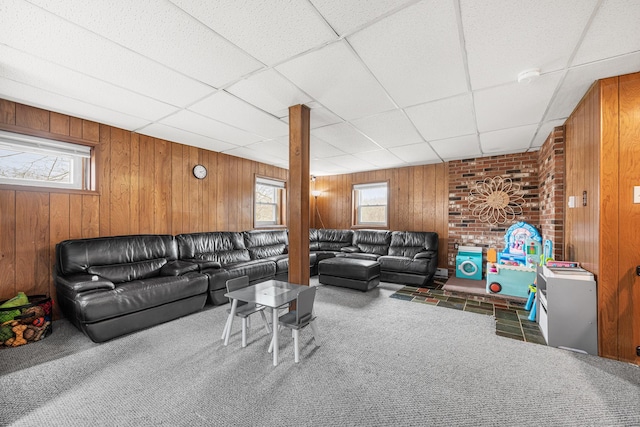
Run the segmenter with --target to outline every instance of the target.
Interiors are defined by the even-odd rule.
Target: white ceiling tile
[[[406,113],[426,140],[435,140],[476,133],[476,126],[472,99],[470,94],[463,95],[419,105],[405,109]]]
[[[346,154],[345,152],[334,146],[324,141],[316,136],[312,134],[310,140],[310,157],[313,159],[320,159],[324,158],[333,157]]]
[[[153,123],[139,130],[138,133],[149,136],[162,139],[169,141],[219,152],[236,147],[232,144],[187,131],[182,129],[178,129],[173,127],[158,123]]]
[[[598,0],[541,0],[533,2],[494,0],[461,0],[460,4],[471,83],[473,90],[496,85],[516,81],[519,73],[524,70],[538,68],[544,73],[564,69],[594,9]]]
[[[331,26],[339,35],[343,35],[364,25],[369,22],[378,18],[408,3],[413,3],[413,1],[401,0],[352,0],[348,1],[340,0],[310,0]]]
[[[313,175],[320,176],[349,173],[347,172],[351,171],[347,168],[339,166],[327,159],[316,159],[311,161],[310,168],[310,174]]]
[[[262,141],[245,146],[246,149],[255,151],[259,155],[264,155],[273,157],[288,161],[289,157],[289,143],[288,138],[280,138],[272,140]]]
[[[537,129],[537,125],[528,125],[484,133],[480,134],[481,149],[484,154],[502,154],[507,153],[522,152],[529,148],[531,142]]]
[[[269,164],[288,165],[288,160],[284,160],[278,157],[258,152],[250,149],[246,147],[238,147],[227,150],[223,150],[224,154],[226,154],[259,162]]]
[[[38,57],[144,95],[173,105],[182,107],[211,92],[210,87],[180,74],[118,45],[30,4],[16,0],[3,0],[4,11],[0,15],[0,40],[6,45],[32,54]],[[25,25],[22,16],[29,16],[29,23]]]
[[[563,126],[565,121],[564,119],[560,120],[554,120],[543,123],[538,130],[532,142],[530,147],[534,149],[542,146],[545,142],[555,127]]]
[[[55,0],[30,0],[30,2],[67,19],[121,45],[151,58],[171,68],[215,87],[219,87],[250,72],[261,68],[262,64],[190,16],[169,3],[150,0],[110,0],[107,7],[100,8],[100,13],[96,13],[96,5],[92,2],[62,2]],[[225,58],[224,62],[218,59]]]
[[[273,69],[268,70],[258,73],[240,81],[225,90],[230,93],[259,108],[275,116],[280,117],[288,116],[288,107],[295,105],[308,103],[312,99]]]
[[[452,1],[426,0],[401,11],[347,38],[363,60],[401,108],[462,93],[467,90],[467,84],[454,5]]]
[[[377,150],[381,148],[359,132],[350,125],[346,123],[342,123],[334,125],[328,126],[312,130],[311,134],[334,146],[347,153],[354,154],[352,153]]]
[[[310,119],[310,128],[313,129],[342,122],[341,118],[337,116],[327,109],[323,107],[311,108]]]
[[[397,157],[388,150],[384,149],[380,149],[382,150],[371,151],[359,153],[355,153],[354,156],[364,161],[373,165],[377,168],[387,168],[400,167],[407,166],[406,162]]]
[[[400,109],[388,112],[353,121],[352,124],[382,147],[390,147],[418,143],[424,141],[411,122]]]
[[[630,53],[640,51],[640,3],[636,0],[611,0],[603,1],[573,61],[573,65],[587,63]]]
[[[127,115],[117,111],[111,110],[75,99],[41,89],[12,80],[0,77],[0,93],[2,98],[8,100],[49,110],[109,125],[128,130],[133,130],[145,125],[149,122],[140,118]]]
[[[311,108],[310,115],[310,128],[314,129],[334,124],[343,122],[343,120],[324,107],[316,106],[311,107],[311,104],[317,104],[315,103],[308,103],[304,104]],[[285,123],[289,124],[289,120],[288,113],[289,115],[288,108],[286,111],[282,111],[282,118],[281,120]]]
[[[542,76],[528,84],[520,83],[515,83],[474,92],[474,99],[478,131],[484,132],[540,122],[562,74],[560,71]]]
[[[288,126],[278,119],[266,113],[243,101],[238,98],[223,91],[220,91],[190,106],[189,110],[199,113],[205,116],[267,138],[273,138],[288,134]]]
[[[394,105],[375,78],[370,74],[345,43],[339,42],[294,59],[275,68],[295,84],[341,118],[348,120],[367,116],[393,109]]]
[[[614,76],[626,74],[640,70],[640,51],[632,54],[622,56],[573,68],[568,71],[566,76],[555,96],[552,100],[545,118],[548,119],[562,119],[566,118],[570,115],[591,86],[597,80]]]
[[[160,121],[163,124],[190,132],[236,145],[242,146],[262,140],[263,138],[257,135],[249,133],[243,130],[239,129],[187,110],[183,110]]]
[[[0,76],[40,89],[91,104],[95,104],[110,110],[152,121],[159,119],[175,111],[176,107],[146,97],[60,66],[37,58],[0,44],[0,58],[2,58],[2,67],[0,67]]]
[[[441,161],[441,160],[428,143],[424,142],[425,143],[414,144],[403,146],[389,148],[389,151],[404,161],[413,164],[417,162],[432,163]]]
[[[170,0],[175,4],[227,39],[267,65],[271,65],[312,48],[337,39],[336,35],[310,4],[306,1],[275,0],[265,1],[242,2],[235,0],[198,1],[188,0]]]
[[[430,143],[433,148],[444,161],[472,158],[481,156],[480,145],[477,135],[468,135],[435,141]]]
[[[353,155],[345,155],[341,156],[333,157],[327,160],[352,172],[372,170],[376,169],[375,165],[374,165],[356,157]]]

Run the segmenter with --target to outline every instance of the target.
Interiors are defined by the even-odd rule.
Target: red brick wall
[[[538,159],[540,194],[540,226],[543,239],[548,239],[552,241],[554,258],[558,260],[564,259],[563,249],[564,221],[564,188],[565,176],[564,127],[556,127],[538,153]]]
[[[564,127],[555,127],[539,151],[535,152],[453,161],[449,163],[449,230],[448,265],[451,275],[455,268],[456,244],[470,246],[483,247],[485,256],[487,248],[504,249],[504,233],[515,222],[524,221],[539,229],[543,239],[550,239],[553,243],[554,259],[563,260],[565,163],[564,144]],[[469,204],[469,195],[477,181],[496,176],[507,178],[520,185],[520,193],[526,202],[522,205],[523,213],[516,218],[502,225],[492,226],[472,216]]]
[[[503,250],[505,245],[504,234],[511,225],[519,221],[524,221],[540,229],[538,152],[531,152],[456,161],[449,162],[449,232],[448,265],[451,275],[455,268],[455,259],[457,252],[454,244],[483,247],[486,256],[486,248],[495,248],[499,251]],[[481,181],[488,177],[498,176],[510,179],[521,186],[519,192],[523,197],[525,201],[522,207],[523,213],[513,220],[501,225],[492,226],[472,216],[469,204],[469,195],[477,181]]]

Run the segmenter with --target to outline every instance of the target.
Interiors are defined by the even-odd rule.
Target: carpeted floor
[[[495,320],[495,333],[500,336],[527,342],[546,345],[544,338],[536,322],[528,320],[530,312],[524,309],[526,301],[519,298],[498,296],[484,293],[466,293],[464,285],[456,287],[459,291],[450,291],[451,287],[447,287],[448,280],[437,278],[433,282],[433,288],[419,288],[406,286],[391,295],[392,298],[475,313],[494,316]]]
[[[254,320],[246,348],[242,348],[238,323],[234,327],[228,347],[219,340],[226,317],[226,306],[207,307],[204,311],[101,344],[94,344],[65,320],[55,321],[53,334],[42,341],[17,348],[0,350],[0,426],[271,426],[528,426],[551,425],[576,426],[640,426],[640,368],[630,364],[495,336],[492,317],[388,298],[402,286],[383,283],[367,293],[342,288],[319,286],[315,307],[322,345],[316,346],[308,329],[301,332],[301,363],[294,364],[291,335],[282,333],[280,366],[273,367],[267,349],[270,340],[258,318]]]

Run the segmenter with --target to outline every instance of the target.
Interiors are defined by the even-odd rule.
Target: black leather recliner
[[[199,273],[195,264],[178,260],[178,248],[173,235],[136,235],[68,240],[56,244],[56,259],[54,275],[58,305],[65,316],[79,329],[95,342],[101,342],[201,310],[204,306],[207,296],[207,277]]]

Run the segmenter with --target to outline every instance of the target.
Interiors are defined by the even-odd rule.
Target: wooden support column
[[[302,104],[289,107],[289,185],[288,189],[289,251],[289,269],[288,278],[289,282],[302,285],[309,285],[309,211],[310,177],[309,173],[310,157],[310,109]]]

